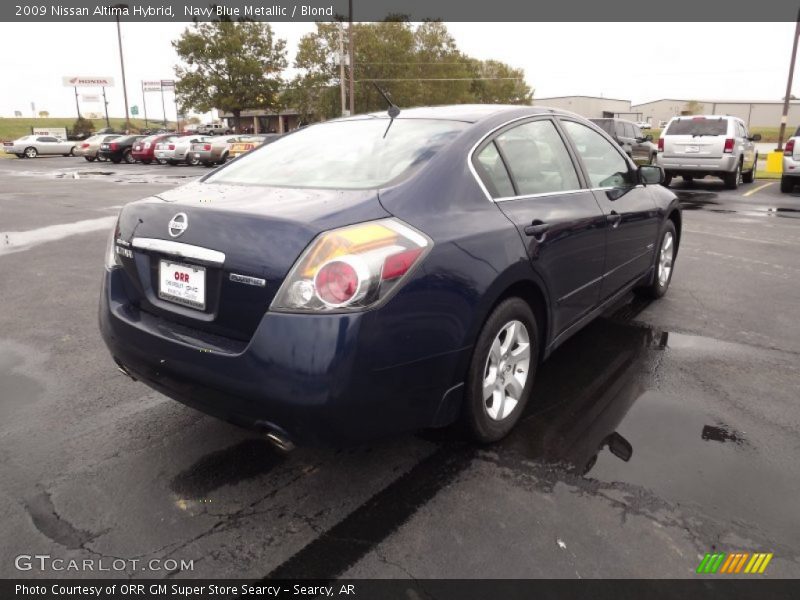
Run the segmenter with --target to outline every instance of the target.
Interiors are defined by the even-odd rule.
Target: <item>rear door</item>
[[[536,118],[501,130],[477,149],[473,157],[473,163],[500,209],[516,226],[525,245],[532,265],[546,283],[553,308],[553,334],[558,335],[595,306],[598,302],[605,257],[605,218],[591,191],[586,188],[554,121],[549,118]]]
[[[648,163],[650,159],[650,147],[648,143],[644,141],[644,136],[640,127],[632,123],[628,123],[626,126],[632,130],[632,150],[631,157],[638,163]]]
[[[591,127],[562,117],[561,123],[581,162],[587,179],[608,223],[605,266],[600,297],[608,298],[645,274],[653,264],[655,243],[659,232],[660,222],[657,206],[648,189],[638,182],[638,174],[634,167],[623,155],[618,147]]]
[[[749,132],[744,122],[737,121],[736,123],[738,136],[740,136],[743,152],[743,170],[747,171],[753,168],[755,161],[755,143],[749,139]]]
[[[690,116],[672,120],[662,135],[664,139],[664,158],[722,158],[724,153],[725,140],[728,136],[728,119],[721,117]]]

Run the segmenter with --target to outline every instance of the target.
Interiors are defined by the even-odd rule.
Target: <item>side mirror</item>
[[[660,166],[654,165],[642,165],[638,167],[639,181],[645,185],[660,184],[664,182],[664,171]]]
[[[762,138],[761,134],[757,133],[756,133],[749,138],[750,141],[752,141],[756,142],[761,140]]]
[[[652,142],[653,140],[653,136],[650,134],[646,134],[644,138],[645,141]]]

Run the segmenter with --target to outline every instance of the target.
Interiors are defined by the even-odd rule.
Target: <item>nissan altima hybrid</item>
[[[185,186],[125,205],[109,238],[99,315],[101,332],[119,370],[170,397],[225,420],[256,429],[282,444],[355,442],[393,433],[460,423],[479,443],[497,441],[509,432],[530,402],[538,365],[564,341],[632,290],[657,298],[667,293],[681,236],[681,214],[675,194],[661,185],[664,172],[657,166],[636,166],[604,131],[574,114],[537,107],[467,105],[401,110],[355,116],[306,127],[247,154]]]

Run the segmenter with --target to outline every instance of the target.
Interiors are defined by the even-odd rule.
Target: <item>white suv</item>
[[[762,138],[759,134],[749,135],[745,123],[737,117],[714,115],[692,115],[672,118],[659,139],[657,163],[665,172],[664,184],[668,186],[673,176],[680,176],[686,181],[711,175],[719,177],[724,181],[727,188],[736,189],[740,183],[750,183],[754,180],[758,156],[754,143]]]
[[[782,175],[780,185],[780,189],[782,193],[788,193],[792,192],[795,186],[800,184],[800,128],[799,126],[794,136],[787,140],[784,149]]]
[[[197,128],[197,134],[208,135],[227,135],[232,133],[231,129],[223,124],[217,123],[212,123],[208,124],[202,125]]]

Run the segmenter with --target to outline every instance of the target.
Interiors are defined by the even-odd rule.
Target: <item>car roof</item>
[[[555,111],[546,107],[534,107],[527,105],[477,104],[462,104],[456,105],[422,107],[403,109],[401,106],[401,113],[397,118],[453,120],[475,123],[504,112],[510,112],[522,109],[528,109],[531,114],[550,113]],[[375,118],[389,118],[387,112],[381,111],[350,117],[343,120],[355,120],[367,116]]]

